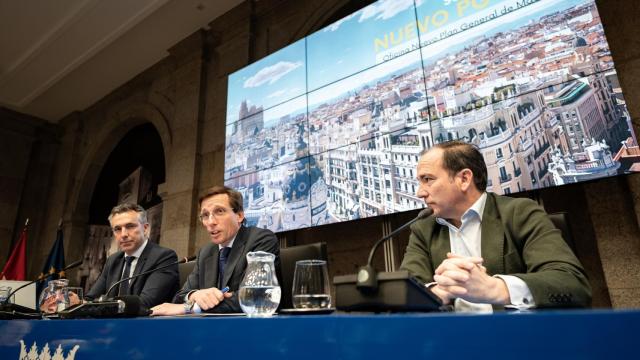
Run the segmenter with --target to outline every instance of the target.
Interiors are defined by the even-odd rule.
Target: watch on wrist
[[[186,314],[191,314],[193,311],[193,309],[195,302],[187,300],[184,304],[184,310]]]

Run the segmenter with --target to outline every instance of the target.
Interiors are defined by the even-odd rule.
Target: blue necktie
[[[136,258],[133,256],[125,256],[124,260],[125,262],[124,270],[121,279],[127,278],[127,277],[131,276],[131,265],[132,261]],[[125,281],[119,284],[119,295],[129,295],[129,285],[130,281]]]
[[[219,251],[218,272],[219,276],[218,277],[218,288],[221,288],[223,285],[224,273],[226,264],[231,248],[229,247],[224,247]]]

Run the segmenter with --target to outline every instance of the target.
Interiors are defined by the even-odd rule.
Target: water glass
[[[301,260],[296,262],[292,292],[292,301],[295,309],[326,309],[331,307],[331,299],[328,270],[326,261],[322,260]]]
[[[64,291],[64,295],[65,305],[67,307],[83,303],[83,288],[79,287],[67,287],[62,291]]]
[[[5,302],[8,298],[10,293],[11,293],[12,288],[8,286],[0,286],[0,304]]]

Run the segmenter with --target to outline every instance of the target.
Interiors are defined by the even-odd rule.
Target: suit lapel
[[[139,274],[144,271],[148,270],[149,269],[145,268],[145,264],[149,255],[151,251],[151,247],[154,246],[151,242],[147,242],[147,244],[145,248],[138,259],[133,273],[131,276],[133,276]],[[129,286],[131,290],[130,289],[130,293],[133,293],[134,284],[138,278],[133,278],[135,279],[132,279]]]
[[[120,280],[123,271],[124,263],[124,253],[120,251],[115,257],[113,263],[110,268],[108,283],[106,289],[108,289],[116,282]],[[112,295],[114,290],[117,296],[117,288],[112,291]]]
[[[433,271],[435,272],[436,268],[447,258],[446,254],[451,251],[450,239],[449,234],[449,230],[447,226],[437,224],[435,225],[438,229],[437,237],[435,237],[436,241],[432,245],[431,250],[433,262]]]
[[[213,244],[210,250],[201,263],[203,266],[204,282],[200,288],[203,289],[213,287],[217,287],[218,269],[218,258],[219,248],[217,244]]]
[[[481,225],[481,254],[484,260],[484,265],[490,275],[504,273],[504,266],[503,262],[504,254],[504,239],[505,233],[500,219],[500,215],[497,209],[494,196],[488,193]]]
[[[230,279],[234,272],[235,268],[239,261],[245,254],[244,250],[246,243],[246,238],[247,232],[245,227],[241,226],[237,234],[235,239],[225,266],[224,277],[221,286],[223,287],[228,284]]]

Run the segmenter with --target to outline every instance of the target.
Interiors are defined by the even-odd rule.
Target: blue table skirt
[[[156,318],[78,320],[16,320],[0,321],[0,359],[19,359],[23,342],[25,352],[36,351],[40,354],[47,345],[52,357],[59,346],[65,358],[72,352],[76,359],[104,359],[108,358],[147,359],[204,357],[211,359],[230,356],[244,358],[256,356],[260,359],[292,357],[299,359],[376,359],[414,356],[418,359],[433,358],[440,355],[450,359],[594,359],[639,358],[632,355],[639,340],[640,311],[586,310],[588,311],[545,311],[525,313],[501,313],[490,315],[466,315],[447,313],[415,314],[344,314],[297,316],[276,316],[266,319],[253,319],[242,317],[178,317]]]

